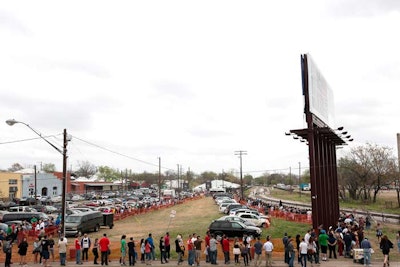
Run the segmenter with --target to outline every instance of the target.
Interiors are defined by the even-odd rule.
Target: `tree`
[[[13,165],[9,168],[8,169],[9,172],[15,172],[23,169],[23,166],[22,165],[18,163],[13,163],[15,164],[11,164]]]
[[[78,166],[79,166],[78,170],[75,171],[75,174],[79,177],[84,177],[88,178],[92,176],[97,173],[97,167],[89,162],[90,161],[78,161]]]
[[[359,199],[361,196],[363,200],[367,200],[371,198],[371,190],[373,193],[373,202],[376,202],[376,197],[382,186],[390,182],[396,171],[396,163],[390,148],[368,143],[364,146],[360,146],[353,148],[347,156],[339,160],[339,181],[342,188],[347,188],[352,199]]]
[[[120,179],[120,173],[118,170],[111,168],[107,166],[100,166],[98,169],[98,175],[100,179],[104,179],[103,180],[108,182],[118,180]]]
[[[55,164],[51,163],[45,163],[44,165],[43,163],[42,169],[44,172],[49,173],[54,173],[56,170]]]

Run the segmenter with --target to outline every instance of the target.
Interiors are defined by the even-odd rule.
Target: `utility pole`
[[[36,203],[37,205],[37,172],[36,165],[34,165],[34,187],[35,185],[34,190],[35,205]]]
[[[158,181],[158,187],[159,201],[161,204],[161,157],[158,157],[159,162],[159,166]]]
[[[301,198],[301,186],[300,188],[301,180],[301,162],[298,162],[299,166],[299,176],[298,180],[299,190],[299,195]]]
[[[179,182],[180,176],[179,178],[180,174],[180,167],[178,163],[177,166],[177,184],[178,182],[177,189],[179,190],[177,190],[179,193],[180,185],[180,180]]]
[[[242,201],[244,198],[244,194],[243,181],[242,164],[242,157],[243,155],[247,155],[247,151],[240,150],[238,151],[234,151],[235,155],[238,155],[240,160],[240,182],[241,196],[240,196]]]
[[[398,160],[399,174],[400,172],[400,133],[397,133],[397,142],[398,156]],[[394,186],[396,187],[398,203],[398,204],[400,208],[400,178],[398,174],[397,184]]]

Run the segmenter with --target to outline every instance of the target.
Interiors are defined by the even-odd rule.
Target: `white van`
[[[28,206],[13,206],[15,207],[10,207],[9,210],[11,212],[37,212],[37,210]]]

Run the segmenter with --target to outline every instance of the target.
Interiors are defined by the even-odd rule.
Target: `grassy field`
[[[148,234],[151,233],[158,249],[159,238],[169,231],[172,241],[174,241],[177,235],[181,234],[185,241],[190,233],[198,233],[203,239],[212,220],[216,219],[224,215],[218,212],[218,208],[211,197],[206,197],[197,200],[191,201],[165,209],[127,218],[116,223],[116,226],[112,229],[103,229],[96,235],[100,236],[105,232],[114,244],[118,242],[123,234],[126,234],[128,239],[132,237],[139,243],[141,238],[147,238]],[[311,225],[300,223],[297,224],[274,218],[271,223],[271,228],[263,228],[262,239],[264,243],[267,234],[274,238],[276,245],[276,251],[281,250],[281,239],[286,231],[294,237],[298,233],[303,235]],[[173,219],[170,216],[172,210],[176,211],[176,215]],[[173,250],[176,248],[172,245]]]

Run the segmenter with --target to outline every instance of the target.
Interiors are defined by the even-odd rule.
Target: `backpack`
[[[5,253],[9,253],[11,249],[10,241],[4,241],[3,244],[3,252]]]

